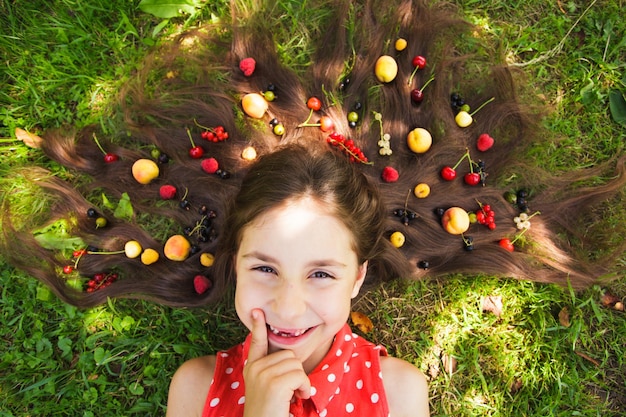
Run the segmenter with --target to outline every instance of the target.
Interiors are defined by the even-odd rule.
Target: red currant
[[[65,265],[63,268],[63,273],[65,274],[69,274],[73,272],[74,268],[70,265]]]

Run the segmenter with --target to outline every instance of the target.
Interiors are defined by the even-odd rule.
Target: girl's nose
[[[304,292],[302,288],[296,284],[285,282],[276,289],[273,302],[273,309],[275,314],[286,321],[302,315],[306,312],[306,300]]]

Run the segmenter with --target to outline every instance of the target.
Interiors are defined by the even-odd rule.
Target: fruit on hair
[[[444,229],[449,233],[454,235],[458,235],[462,234],[468,230],[470,225],[470,221],[468,213],[463,208],[457,207],[451,207],[445,211],[441,219],[442,225]]]
[[[164,254],[167,259],[174,261],[184,261],[188,257],[190,252],[191,246],[190,242],[182,235],[172,235],[166,242],[164,246]]]
[[[384,83],[388,83],[392,81],[396,78],[398,70],[398,65],[394,58],[388,55],[383,55],[376,60],[375,67],[375,74],[378,81]]]
[[[242,107],[245,113],[250,117],[259,119],[263,118],[268,108],[268,103],[262,95],[258,93],[250,93],[245,95],[242,99]]]
[[[431,148],[432,144],[432,136],[429,131],[423,128],[418,127],[410,131],[407,137],[407,144],[410,150],[415,153],[420,154],[427,152]]]
[[[159,173],[159,168],[157,164],[153,161],[149,159],[139,159],[132,165],[132,174],[136,181],[141,184],[149,184],[153,180],[158,177]]]

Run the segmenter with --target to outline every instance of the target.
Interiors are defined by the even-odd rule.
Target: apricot
[[[190,243],[184,236],[180,235],[172,235],[166,242],[164,246],[164,254],[167,259],[174,261],[184,261],[189,255],[191,247]]]
[[[432,136],[429,131],[423,128],[414,128],[407,136],[407,144],[410,150],[417,154],[421,154],[427,152],[431,148],[432,144]]]
[[[146,265],[150,265],[158,261],[159,257],[159,253],[156,250],[149,248],[144,250],[144,251],[141,255],[141,262]]]
[[[136,181],[141,184],[149,184],[153,180],[158,177],[159,173],[159,168],[157,164],[153,161],[149,159],[139,159],[132,165],[132,174]]]
[[[397,63],[394,58],[388,55],[384,55],[379,57],[375,64],[375,74],[379,82],[387,83],[394,80],[396,76],[398,71],[398,67]]]
[[[214,262],[215,258],[213,254],[211,253],[202,253],[200,256],[200,261],[202,266],[208,267],[212,266]]]
[[[250,93],[245,95],[242,99],[242,107],[244,111],[248,116],[259,119],[263,118],[268,108],[268,102],[261,94],[257,93]]]
[[[465,232],[469,229],[470,223],[469,215],[463,208],[457,207],[452,207],[445,211],[441,219],[443,228],[449,233],[455,235],[459,235]]]

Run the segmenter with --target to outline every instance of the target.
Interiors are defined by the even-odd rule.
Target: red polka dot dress
[[[307,400],[296,399],[291,405],[289,417],[305,417],[314,416],[325,417],[346,416],[389,417],[389,409],[384,389],[380,364],[380,356],[388,356],[385,347],[375,345],[352,333],[347,323],[336,336],[327,355],[309,375],[311,386],[311,398]],[[242,416],[245,402],[245,391],[243,375],[243,368],[251,342],[250,334],[243,344],[237,345],[225,352],[218,352],[214,377],[209,390],[202,417],[235,417]]]

